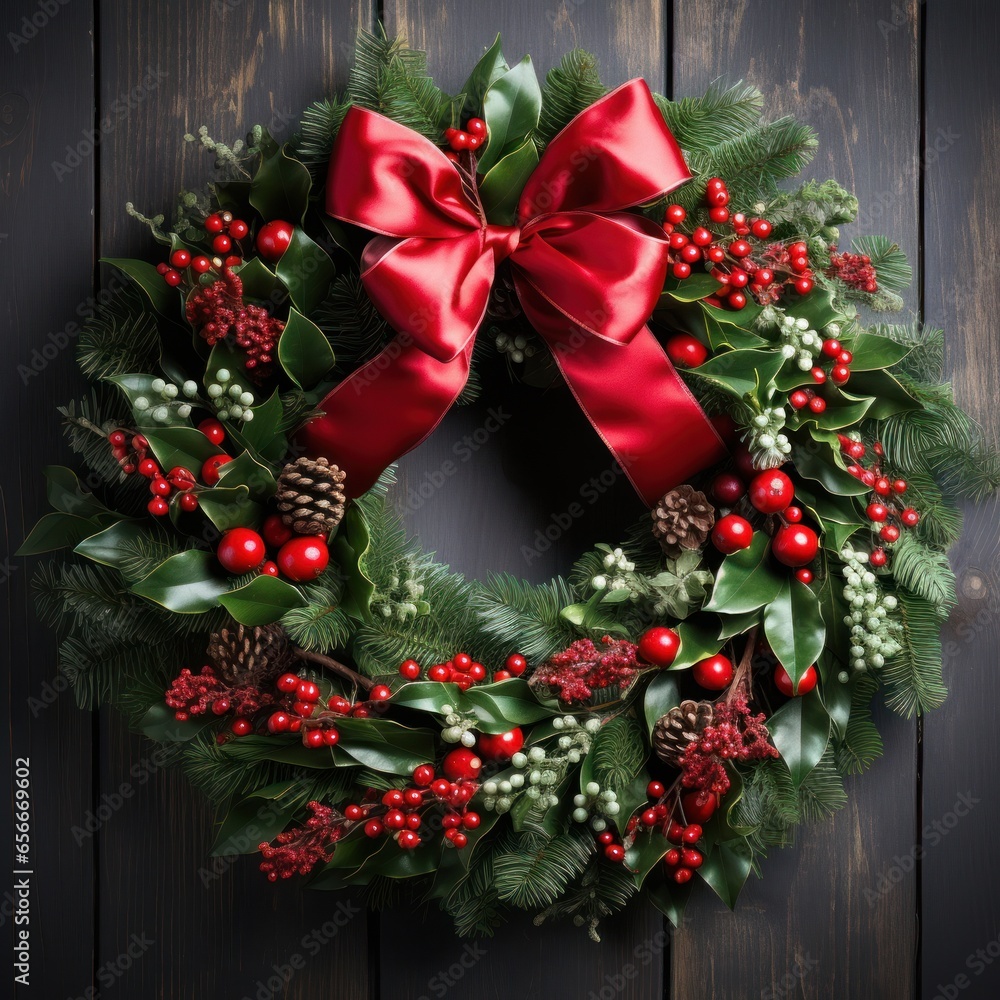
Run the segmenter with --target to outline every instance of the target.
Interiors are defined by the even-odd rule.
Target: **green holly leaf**
[[[850,348],[853,357],[850,366],[853,373],[871,370],[882,370],[890,368],[902,361],[914,348],[915,344],[904,344],[883,336],[863,331],[854,340]]]
[[[278,342],[278,359],[285,373],[301,388],[312,388],[328,374],[335,362],[335,356],[328,340],[318,326],[294,309],[290,309],[288,320]]]
[[[778,592],[764,610],[764,632],[769,645],[797,688],[800,679],[817,660],[824,648],[827,631],[821,613],[818,597],[810,587],[789,576],[785,578]]]
[[[303,783],[296,779],[271,784],[251,792],[230,808],[219,829],[210,852],[213,857],[257,853],[259,844],[271,841],[287,827],[303,806]]]
[[[659,832],[648,831],[639,833],[631,845],[626,851],[624,863],[631,873],[636,887],[641,888],[646,877],[659,864],[666,853],[674,846]]]
[[[478,172],[486,174],[508,153],[520,146],[529,135],[537,128],[541,109],[541,91],[530,56],[526,57],[489,86],[483,100],[484,116],[488,129],[488,141],[478,163]]]
[[[666,296],[678,302],[687,303],[697,302],[717,293],[720,287],[719,283],[711,274],[700,272],[683,279],[668,277],[664,285],[662,296]]]
[[[842,391],[837,399],[829,403],[821,414],[815,414],[808,408],[798,411],[798,426],[813,424],[820,428],[828,430],[837,430],[856,425],[863,419],[876,401],[870,397],[857,397]],[[807,381],[812,382],[811,377]]]
[[[859,480],[838,465],[838,452],[824,441],[808,439],[808,443],[793,441],[791,458],[797,473],[801,476],[819,483],[829,492],[841,496],[858,496],[868,493],[869,489]]]
[[[291,609],[304,607],[307,603],[300,591],[288,582],[262,574],[243,587],[223,595],[219,601],[229,612],[236,621],[248,626],[264,626],[274,622]]]
[[[157,702],[150,707],[139,723],[139,727],[146,736],[159,742],[188,742],[216,720],[215,715],[197,716],[182,722],[175,719],[175,711],[162,702]]]
[[[848,321],[848,317],[834,305],[834,294],[831,290],[823,288],[815,288],[811,293],[792,302],[786,309],[786,314],[795,318],[804,318],[810,323],[810,329],[821,331],[832,323],[844,323]]]
[[[178,412],[178,406],[172,406],[157,392],[153,392],[152,385],[156,376],[139,373],[107,377],[106,380],[119,386],[127,397],[138,429],[142,430],[144,434],[149,430],[156,431],[173,426],[188,426],[187,418],[181,417]],[[153,420],[153,411],[161,407],[165,412],[165,420]],[[147,404],[144,408],[137,406],[137,400],[145,400]]]
[[[219,605],[221,596],[231,588],[231,581],[221,568],[213,554],[197,550],[190,550],[172,556],[159,565],[152,573],[131,587],[132,592],[177,613],[188,614],[205,612]]]
[[[759,624],[760,615],[759,608],[751,611],[738,614],[720,613],[719,618],[720,623],[719,634],[719,639],[724,641],[733,637],[747,633],[753,627]]]
[[[718,844],[705,859],[702,867],[698,869],[699,876],[708,883],[722,901],[732,910],[749,875],[752,863],[752,852],[748,842],[744,839]]]
[[[303,314],[311,314],[325,299],[335,275],[335,268],[332,260],[325,250],[307,235],[301,227],[294,228],[290,244],[280,258],[275,268],[277,276],[285,286],[296,309]]]
[[[91,493],[83,489],[75,472],[63,466],[45,466],[43,473],[47,481],[46,485],[47,499],[50,506],[63,513],[87,517],[109,513],[108,508]]]
[[[375,592],[375,585],[368,576],[365,567],[366,560],[371,541],[369,529],[362,509],[355,503],[348,508],[334,541],[334,555],[337,563],[345,576],[345,588],[341,605],[346,613],[355,618],[364,619],[368,617],[371,600]]]
[[[806,776],[820,761],[828,745],[831,721],[817,690],[815,690],[804,696],[791,698],[767,720],[767,727],[774,744],[788,768],[795,786],[799,787]]]
[[[153,530],[148,524],[134,520],[121,520],[102,531],[92,534],[77,545],[74,549],[75,553],[98,563],[121,570],[134,554],[136,545],[146,540],[152,540],[154,534]]]
[[[87,518],[59,511],[46,514],[37,522],[16,552],[16,556],[30,556],[73,547],[99,530],[99,526]]]
[[[514,225],[518,202],[525,184],[539,162],[538,152],[531,138],[527,138],[523,144],[505,155],[481,180],[479,186],[480,199],[489,222],[501,225]]]
[[[765,386],[775,378],[785,361],[780,352],[768,350],[733,350],[713,356],[695,370],[697,375],[727,389],[739,398],[757,393],[758,385]]]
[[[680,637],[681,641],[677,656],[670,666],[670,671],[688,669],[696,663],[718,652],[724,642],[717,636],[718,630],[717,625],[703,622],[683,622],[677,626],[676,630]]]
[[[156,431],[148,431],[145,435],[154,454],[162,469],[168,472],[175,467],[187,468],[197,478],[205,461],[214,456],[221,453],[222,449],[211,443],[202,432],[192,427],[184,426],[162,427]]]
[[[493,734],[505,732],[516,726],[527,724],[555,715],[557,711],[540,704],[525,681],[518,678],[512,678],[504,681],[474,686],[465,692],[463,704],[469,706],[479,722],[478,729],[484,732]]]
[[[780,590],[784,577],[776,572],[770,564],[770,546],[768,536],[763,532],[759,531],[754,533],[750,547],[725,557],[717,572],[711,599],[705,607],[706,611],[723,611],[728,614],[737,614],[754,611],[769,604]]]
[[[287,450],[287,438],[279,430],[284,414],[279,393],[276,389],[264,403],[255,403],[253,408],[254,419],[249,422],[240,422],[238,429],[230,428],[229,434],[239,445],[264,462],[277,462],[282,458]]]
[[[850,383],[852,394],[873,397],[873,403],[867,413],[868,420],[882,420],[897,413],[922,409],[924,405],[909,393],[895,377],[886,371],[852,371]]]
[[[248,452],[244,452],[232,461],[220,466],[218,488],[227,489],[241,486],[246,488],[250,497],[262,503],[274,495],[277,489],[277,482],[271,469],[258,461]]]
[[[276,273],[268,267],[260,257],[253,257],[248,261],[233,268],[233,272],[239,276],[243,286],[243,298],[273,303],[283,297]],[[231,369],[240,367],[246,355],[230,347],[235,364],[224,365]]]
[[[449,714],[444,711],[445,706],[449,706],[453,709],[460,707],[464,695],[455,684],[430,681],[416,681],[404,685],[393,693],[391,704],[395,707],[403,707],[423,712],[435,713],[441,715]]]
[[[654,885],[647,885],[644,889],[646,896],[653,905],[670,920],[673,926],[679,928],[684,920],[684,910],[691,891],[692,882],[680,885],[659,878]]]
[[[232,487],[216,487],[200,492],[198,496],[200,509],[221,532],[236,527],[258,527],[264,519],[264,507],[251,499],[248,487],[243,485]]]
[[[362,719],[345,717],[337,719],[336,725],[341,737],[336,749],[366,767],[393,774],[408,775],[420,764],[433,762],[435,758],[435,734],[427,729],[410,729],[390,720],[366,718]]]
[[[648,731],[650,735],[658,719],[681,703],[677,679],[667,671],[660,671],[653,678],[646,689],[644,697],[644,714]]]
[[[144,292],[155,310],[163,316],[174,322],[179,320],[180,295],[177,290],[166,284],[154,265],[145,261],[121,258],[101,258],[101,262],[113,266],[133,280]]]
[[[307,211],[312,180],[308,168],[291,154],[291,148],[288,144],[280,145],[265,131],[260,143],[261,155],[260,163],[250,185],[249,202],[262,216],[266,221],[285,220],[295,224],[301,224]]]
[[[489,88],[510,70],[503,55],[501,44],[501,37],[498,33],[494,42],[485,52],[473,69],[460,91],[465,97],[462,115],[463,120],[482,115],[484,97]]]

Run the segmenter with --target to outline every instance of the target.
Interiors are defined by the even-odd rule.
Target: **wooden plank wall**
[[[128,200],[148,214],[169,210],[175,191],[211,178],[211,157],[183,144],[180,136],[204,123],[214,137],[230,142],[256,121],[288,136],[302,106],[344,84],[355,30],[378,19],[429,53],[431,71],[445,88],[458,88],[481,48],[501,30],[509,59],[530,52],[542,74],[575,45],[598,53],[609,85],[639,74],[673,96],[698,93],[714,78],[749,79],[763,90],[770,114],[792,113],[814,124],[822,140],[813,175],[838,177],[865,205],[857,232],[887,232],[908,251],[919,275],[906,307],[949,329],[949,362],[960,398],[995,436],[995,388],[998,241],[990,220],[1000,189],[992,164],[998,137],[998,16],[987,0],[772,0],[496,0],[491,5],[454,0],[175,0],[169,4],[134,0],[76,1],[61,5],[23,45],[0,38],[0,260],[8,266],[3,309],[11,351],[3,371],[2,512],[10,551],[45,505],[40,468],[62,454],[53,407],[80,389],[67,349],[45,348],[87,298],[97,255],[150,255],[149,238],[122,210]],[[658,914],[640,906],[610,924],[599,948],[573,929],[515,921],[478,946],[456,940],[441,915],[403,905],[371,919],[351,900],[265,883],[250,860],[211,869],[212,816],[180,775],[158,770],[150,749],[110,714],[80,714],[66,691],[39,709],[54,675],[52,643],[30,613],[27,565],[8,559],[0,567],[11,683],[0,692],[10,723],[7,757],[30,755],[34,774],[36,979],[24,996],[166,997],[411,998],[589,997],[939,999],[994,997],[1000,987],[1000,913],[991,893],[1000,883],[993,847],[996,816],[996,509],[971,510],[967,535],[954,554],[961,603],[946,634],[951,701],[922,726],[879,713],[887,754],[867,776],[851,781],[849,807],[767,861],[764,882],[751,882],[733,918],[706,893],[698,894],[685,929],[668,941]],[[611,462],[566,396],[513,391],[504,378],[487,381],[479,403],[452,412],[436,434],[402,465],[398,495],[412,529],[458,569],[481,577],[492,570],[546,579],[591,540],[618,533],[638,510],[624,483],[616,482],[550,550],[527,556],[536,534]],[[486,440],[427,501],[412,499],[463,438],[487,428]],[[123,784],[133,791],[90,838],[73,832]],[[42,5],[18,0],[6,6],[0,26],[14,34]],[[88,129],[97,129],[96,150],[72,156]],[[490,407],[506,407],[498,431],[487,426]]]

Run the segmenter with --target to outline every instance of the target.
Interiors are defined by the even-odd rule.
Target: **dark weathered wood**
[[[927,1000],[943,997],[988,998],[1000,993],[1000,906],[995,895],[1000,884],[1000,861],[997,856],[998,803],[996,706],[1000,695],[997,648],[1000,595],[997,504],[968,510],[966,532],[951,556],[958,578],[959,603],[945,631],[945,676],[951,692],[943,709],[928,716],[923,726],[922,995]],[[1000,183],[995,166],[1000,131],[996,105],[1000,76],[994,54],[1000,41],[997,11],[975,2],[945,3],[931,0],[926,15],[924,195],[925,322],[946,329],[947,366],[960,402],[979,420],[994,443],[1000,430],[996,407],[997,315],[1000,304],[996,264],[1000,247],[990,219],[1000,196]],[[959,84],[975,68],[973,87]]]
[[[0,927],[8,956],[15,929],[12,911],[12,868],[30,869],[30,975],[28,988],[17,988],[17,996],[78,997],[92,984],[94,841],[84,835],[77,840],[72,827],[82,827],[91,804],[91,717],[77,709],[72,694],[56,674],[55,642],[34,614],[29,585],[37,561],[12,556],[46,506],[42,466],[72,460],[61,436],[55,407],[82,389],[71,358],[81,317],[92,290],[94,180],[96,164],[93,156],[67,159],[67,145],[76,147],[93,124],[94,57],[91,42],[91,4],[79,3],[44,15],[33,0],[17,0],[3,9],[0,66],[0,266],[4,289],[0,309],[4,343],[0,405],[0,499],[4,540],[0,579],[2,650],[6,665],[0,700],[7,727],[0,758],[5,807],[0,831],[4,876],[0,897]],[[28,865],[15,864],[10,816],[14,758],[29,757],[31,772],[31,844]],[[12,958],[5,957],[2,990],[7,995],[13,984]]]
[[[291,135],[303,106],[343,85],[356,27],[370,24],[370,5],[347,0],[326,3],[187,0],[170,4],[126,3],[101,5],[101,113],[140,86],[135,108],[120,116],[101,147],[101,203],[99,248],[102,255],[149,255],[153,249],[147,232],[123,213],[129,199],[148,215],[170,210],[181,186],[198,187],[212,177],[212,157],[183,142],[182,135],[205,123],[213,137],[230,143],[259,121],[283,139]],[[114,960],[137,933],[153,941],[117,983],[118,995],[140,997],[271,996],[313,999],[335,986],[338,997],[367,997],[367,916],[354,910],[342,929],[324,923],[342,917],[344,901],[329,893],[304,893],[290,884],[274,887],[259,872],[253,855],[222,866],[217,878],[208,855],[213,839],[212,812],[181,774],[159,771],[105,824],[100,837],[100,961]],[[124,782],[138,786],[129,769],[155,766],[151,744],[126,733],[118,716],[104,715],[100,793],[110,792]],[[318,929],[325,943],[306,942],[305,937]],[[274,975],[289,981],[267,986]]]
[[[623,477],[613,475],[611,458],[565,391],[518,390],[503,374],[489,380],[478,403],[453,411],[430,439],[402,462],[399,494],[408,526],[455,567],[479,578],[502,570],[537,581],[562,571],[594,540],[615,540],[642,510]],[[459,997],[587,997],[607,987],[623,998],[662,996],[664,946],[661,917],[650,907],[638,906],[606,928],[603,944],[597,947],[572,926],[536,929],[526,915],[501,928],[463,968],[459,960],[475,946],[454,938],[448,920],[435,913],[415,926],[410,914],[396,910],[383,916],[381,996],[396,998],[434,996],[459,971],[462,979],[449,995]],[[599,55],[608,85],[642,74],[656,87],[663,87],[665,27],[661,2],[603,4],[514,0],[484,8],[480,5],[404,0],[384,4],[387,30],[428,51],[431,72],[444,88],[457,89],[485,46],[500,32],[509,62],[530,53],[541,76],[572,47],[583,47]],[[542,551],[535,539],[580,496],[589,480],[604,477],[598,502],[583,504],[584,512],[553,546]],[[489,429],[489,408],[501,408],[504,423],[466,460],[454,461],[464,438]],[[450,459],[457,468],[426,502],[413,501],[421,486]]]
[[[802,831],[794,849],[775,852],[764,865],[764,879],[748,885],[733,917],[709,894],[699,893],[689,911],[693,920],[675,941],[671,977],[674,996],[909,998],[914,995],[917,936],[915,875],[911,869],[887,892],[878,896],[879,878],[912,849],[917,826],[915,726],[881,711],[878,721],[886,743],[885,755],[866,776],[847,782],[851,803],[832,820]],[[835,176],[861,198],[862,216],[844,235],[885,232],[899,241],[915,262],[918,246],[919,40],[917,0],[843,3],[746,4],[730,0],[676,0],[674,7],[674,96],[698,93],[715,77],[745,78],[762,88],[770,115],[789,113],[809,121],[818,131],[822,146],[809,176]],[[907,304],[918,305],[914,289]]]

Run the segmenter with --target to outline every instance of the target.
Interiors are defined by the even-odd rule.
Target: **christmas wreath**
[[[761,94],[745,84],[671,102],[634,80],[609,92],[587,52],[571,52],[540,86],[528,57],[509,67],[496,39],[456,97],[433,85],[422,55],[380,35],[361,34],[347,92],[309,107],[293,142],[280,145],[261,127],[230,148],[198,132],[223,174],[207,193],[182,192],[172,228],[128,208],[164,246],[162,262],[108,259],[110,282],[79,337],[78,362],[94,389],[62,410],[69,443],[90,472],[48,467],[49,512],[24,542],[22,554],[71,550],[36,573],[39,609],[60,634],[59,665],[85,706],[115,702],[225,811],[214,850],[225,855],[259,851],[268,879],[307,875],[315,888],[366,886],[376,902],[401,878],[453,915],[459,933],[488,932],[510,906],[589,927],[641,892],[676,922],[696,875],[731,906],[757,862],[797,826],[845,804],[844,777],[867,768],[882,750],[869,708],[878,689],[905,716],[942,703],[940,627],[956,597],[946,552],[962,528],[957,499],[987,495],[1000,480],[1000,464],[942,382],[942,332],[861,318],[898,307],[911,270],[890,239],[865,235],[843,250],[838,227],[855,219],[857,200],[833,181],[778,188],[808,164],[816,137],[792,118],[763,122]],[[430,433],[451,405],[475,397],[478,368],[499,363],[530,386],[566,385],[651,511],[618,545],[596,543],[563,576],[537,586],[506,576],[467,581],[409,541],[392,504],[392,463]]]

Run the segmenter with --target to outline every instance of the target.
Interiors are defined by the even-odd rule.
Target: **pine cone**
[[[232,628],[225,628],[210,636],[207,654],[220,676],[233,686],[251,685],[259,687],[282,672],[286,657],[286,637],[280,626],[252,627],[237,624]]]
[[[712,724],[714,712],[713,704],[708,701],[685,700],[659,719],[655,724],[652,735],[652,746],[658,756],[665,762],[675,767],[679,767],[687,746],[698,740],[704,729]]]
[[[297,533],[305,535],[327,535],[337,527],[344,515],[346,498],[343,489],[345,473],[323,457],[315,459],[301,457],[285,466],[278,479],[276,499],[283,523]]]
[[[715,524],[715,510],[705,495],[688,485],[681,485],[666,493],[657,503],[651,511],[653,534],[667,556],[677,558],[683,550],[701,548]]]

